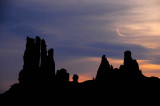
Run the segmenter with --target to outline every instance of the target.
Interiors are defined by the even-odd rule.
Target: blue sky
[[[0,92],[3,92],[9,88],[9,86],[16,82],[17,82],[19,72],[22,68],[23,64],[23,55],[25,47],[26,36],[34,37],[39,36],[45,39],[47,43],[48,48],[55,48],[55,55],[56,69],[65,68],[67,69],[71,76],[75,73],[80,75],[80,80],[83,81],[87,79],[92,79],[95,75],[99,65],[101,56],[105,53],[111,64],[115,67],[119,67],[120,64],[123,64],[123,52],[126,50],[131,50],[133,58],[138,59],[140,67],[145,75],[150,76],[155,76],[159,77],[160,75],[159,68],[160,70],[160,63],[159,59],[160,55],[160,43],[159,45],[160,37],[160,19],[159,6],[160,2],[157,0],[88,0],[1,0],[0,7],[0,54]]]

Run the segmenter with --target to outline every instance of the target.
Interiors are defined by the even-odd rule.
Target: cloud
[[[123,52],[126,50],[131,50],[133,58],[141,60],[150,60],[145,64],[154,64],[152,65],[159,64],[159,44],[160,36],[159,28],[160,22],[159,18],[160,14],[157,8],[159,8],[155,0],[118,0],[120,1],[114,0],[59,0],[61,1],[49,0],[8,0],[10,1],[3,2],[3,6],[1,6],[0,16],[0,26],[1,30],[0,35],[1,35],[0,44],[0,58],[4,62],[0,62],[1,70],[0,75],[7,79],[11,69],[14,74],[15,71],[16,75],[12,74],[12,80],[17,79],[17,74],[23,63],[22,62],[23,52],[25,48],[25,42],[26,36],[34,37],[38,35],[46,40],[48,49],[52,47],[55,49],[55,57],[57,68],[58,69],[63,67],[68,69],[71,74],[75,73],[79,73],[84,79],[89,75],[90,76],[94,75],[100,62],[93,60],[96,58],[100,59],[101,55],[106,54],[107,58],[114,64],[112,65],[119,66],[115,61],[120,62],[123,58]],[[126,36],[122,37],[118,36],[116,30],[118,26],[120,32]],[[8,64],[11,64],[10,67],[3,67]],[[11,61],[8,59],[12,59]]]

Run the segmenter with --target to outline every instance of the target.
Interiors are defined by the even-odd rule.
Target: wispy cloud
[[[26,36],[34,37],[38,35],[43,38],[47,41],[48,48],[53,47],[55,50],[55,57],[57,69],[63,67],[67,69],[71,74],[76,73],[84,76],[89,74],[96,73],[99,62],[101,55],[106,54],[106,55],[113,65],[118,66],[123,59],[123,52],[126,50],[131,50],[134,58],[141,60],[149,60],[145,64],[140,63],[142,66],[143,70],[147,70],[144,66],[148,64],[148,67],[152,65],[156,67],[160,63],[159,58],[159,53],[160,29],[159,31],[160,22],[159,17],[160,17],[158,0],[99,0],[44,0],[10,0],[2,3],[0,14],[0,27],[1,31],[0,33],[1,37],[0,42],[0,61],[1,59],[0,66],[2,71],[0,71],[0,75],[7,79],[10,70],[14,70],[12,76],[12,80],[17,78],[18,73],[17,68],[23,64],[22,61],[23,52],[25,48],[25,42]],[[119,33],[125,35],[122,37],[117,34],[117,28],[119,29]],[[7,68],[3,67],[8,64],[15,64]],[[9,61],[8,57],[13,60]],[[152,70],[150,67],[148,70]]]

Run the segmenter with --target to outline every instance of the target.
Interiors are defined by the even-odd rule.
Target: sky
[[[67,72],[70,73],[71,78],[73,74],[79,74],[79,81],[83,81],[91,79],[95,77],[98,68],[101,60],[101,57],[104,53],[111,64],[117,69],[123,62],[123,54],[126,49],[132,51],[132,58],[137,59],[143,74],[147,76],[153,76],[160,77],[160,29],[160,0],[88,0],[1,0],[0,3],[0,93],[8,90],[11,85],[18,82],[18,76],[23,66],[23,55],[25,48],[26,38],[27,36],[35,38],[36,36],[40,36],[42,38],[46,40],[47,45],[47,49],[51,48],[55,49],[54,57],[56,64],[56,70],[63,68],[67,69]]]

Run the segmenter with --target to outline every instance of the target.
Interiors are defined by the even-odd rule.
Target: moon
[[[117,33],[120,37],[124,37],[126,35],[121,34],[117,26]]]

